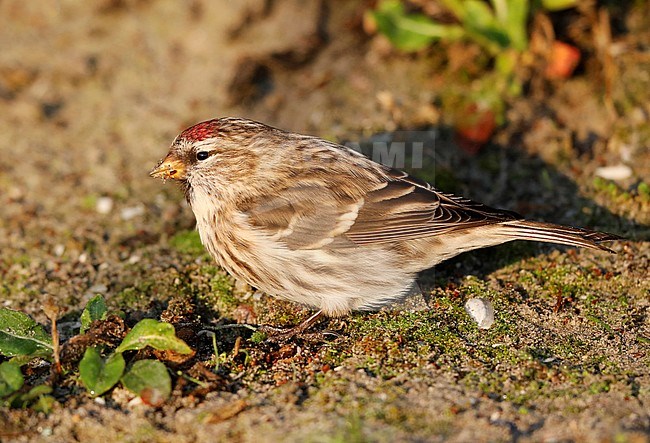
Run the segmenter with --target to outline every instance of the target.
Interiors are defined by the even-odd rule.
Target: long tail
[[[623,238],[613,234],[585,229],[541,222],[537,222],[524,220],[517,220],[500,223],[501,229],[498,230],[497,235],[509,237],[511,239],[515,239],[548,242],[603,250],[613,253],[615,252],[602,245],[601,242],[618,240]]]

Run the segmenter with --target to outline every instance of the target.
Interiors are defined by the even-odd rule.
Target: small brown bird
[[[463,252],[516,240],[535,240],[605,250],[601,242],[618,239],[615,235],[583,229],[525,220],[517,213],[492,208],[462,197],[440,192],[427,183],[372,161],[352,149],[314,137],[287,132],[253,121],[237,118],[219,118],[200,123],[185,130],[175,139],[168,154],[149,174],[153,177],[178,180],[195,215],[201,241],[220,266],[234,276],[267,293],[316,308],[318,312],[289,333],[303,332],[322,315],[341,316],[353,310],[372,310],[398,300],[405,295],[414,284],[417,273]]]

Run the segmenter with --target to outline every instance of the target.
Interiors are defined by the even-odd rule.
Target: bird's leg
[[[307,338],[308,339],[325,340],[326,336],[337,336],[337,334],[329,331],[316,332],[306,333],[312,326],[318,322],[324,313],[320,310],[296,326],[291,328],[281,328],[268,325],[260,325],[257,329],[267,335],[267,340],[273,342],[282,342],[297,337]]]

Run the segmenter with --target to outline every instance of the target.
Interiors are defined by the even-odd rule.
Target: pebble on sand
[[[492,305],[488,300],[481,298],[470,298],[465,304],[465,310],[476,323],[480,329],[489,329],[494,322],[494,309]]]

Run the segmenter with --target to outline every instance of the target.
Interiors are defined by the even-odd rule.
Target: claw
[[[277,343],[285,342],[297,337],[310,341],[327,341],[329,335],[334,339],[340,337],[340,335],[332,331],[307,332],[323,315],[322,311],[318,311],[300,324],[291,328],[281,328],[269,325],[260,325],[257,330],[267,335],[266,341]]]

